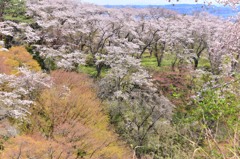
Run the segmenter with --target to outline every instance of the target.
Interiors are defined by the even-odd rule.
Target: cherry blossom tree
[[[143,69],[140,63],[140,60],[125,54],[118,51],[108,60],[112,68],[107,76],[103,78],[100,82],[100,89],[99,96],[103,99],[107,99],[111,104],[110,113],[112,120],[117,126],[119,130],[123,137],[135,147],[144,147],[150,143],[149,136],[154,136],[157,125],[163,121],[163,119],[167,120],[171,119],[172,112],[174,107],[169,100],[159,93],[152,80],[148,72]],[[141,153],[137,151],[137,157],[141,156]],[[121,118],[121,120],[114,121],[115,118]]]
[[[34,103],[34,101],[37,97],[39,92],[42,89],[51,87],[51,80],[48,75],[45,74],[40,72],[35,73],[25,68],[19,68],[19,76],[13,75],[0,74],[0,102],[2,115],[6,117],[9,116],[15,118],[23,118],[30,113],[28,110]]]

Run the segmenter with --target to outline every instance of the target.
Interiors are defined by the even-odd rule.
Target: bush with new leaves
[[[34,71],[40,71],[41,69],[38,63],[33,58],[31,54],[22,46],[16,46],[18,47],[13,47],[8,51],[0,51],[0,62],[1,60],[0,67],[0,73],[12,74],[16,74],[18,72],[18,68],[21,67],[26,67]]]

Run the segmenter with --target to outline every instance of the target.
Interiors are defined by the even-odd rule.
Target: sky
[[[202,4],[205,2],[203,1],[208,1],[210,0],[198,0],[198,2],[196,3],[195,0],[179,0],[179,2],[176,1],[178,0],[171,0],[171,2],[168,2],[168,0],[80,0],[83,2],[87,2],[96,4],[101,5],[159,5],[174,4]],[[218,4],[215,2],[213,2],[213,4]]]

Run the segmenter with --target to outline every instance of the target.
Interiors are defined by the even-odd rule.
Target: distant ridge
[[[229,7],[221,6],[214,6],[216,5],[207,6],[203,4],[176,4],[174,5],[104,5],[104,7],[111,8],[124,8],[128,7],[133,8],[163,8],[175,11],[181,14],[184,14],[191,15],[196,12],[199,12],[204,11],[216,16],[224,18],[235,16],[240,12],[240,7],[236,8],[238,9],[233,9]]]

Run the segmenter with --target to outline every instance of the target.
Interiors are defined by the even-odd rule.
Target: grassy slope
[[[157,61],[155,57],[154,56],[150,57],[149,54],[144,54],[142,60],[141,59],[142,66],[149,70],[151,72],[162,72],[171,71],[171,66],[174,59],[174,56],[170,54],[165,54],[164,58],[163,59],[161,67],[158,67],[157,65]],[[93,66],[82,66],[84,65],[80,66],[78,70],[79,72],[87,74],[91,76],[92,77],[96,77],[97,73],[96,68]],[[199,62],[199,68],[209,68],[210,66],[210,65],[209,61],[205,58],[201,58]],[[104,77],[107,73],[108,69],[104,67],[101,73],[101,77]]]
[[[162,64],[162,66],[160,67],[157,66],[157,60],[154,56],[150,57],[149,58],[149,54],[144,54],[142,61],[142,66],[143,66],[152,70],[157,71],[161,71],[159,72],[165,71],[166,66],[167,67],[171,67],[171,65],[174,59],[174,56],[170,54],[166,54],[163,59]],[[209,61],[205,58],[201,58],[199,62],[199,66],[198,66],[199,68],[206,67],[210,67],[210,65]]]

